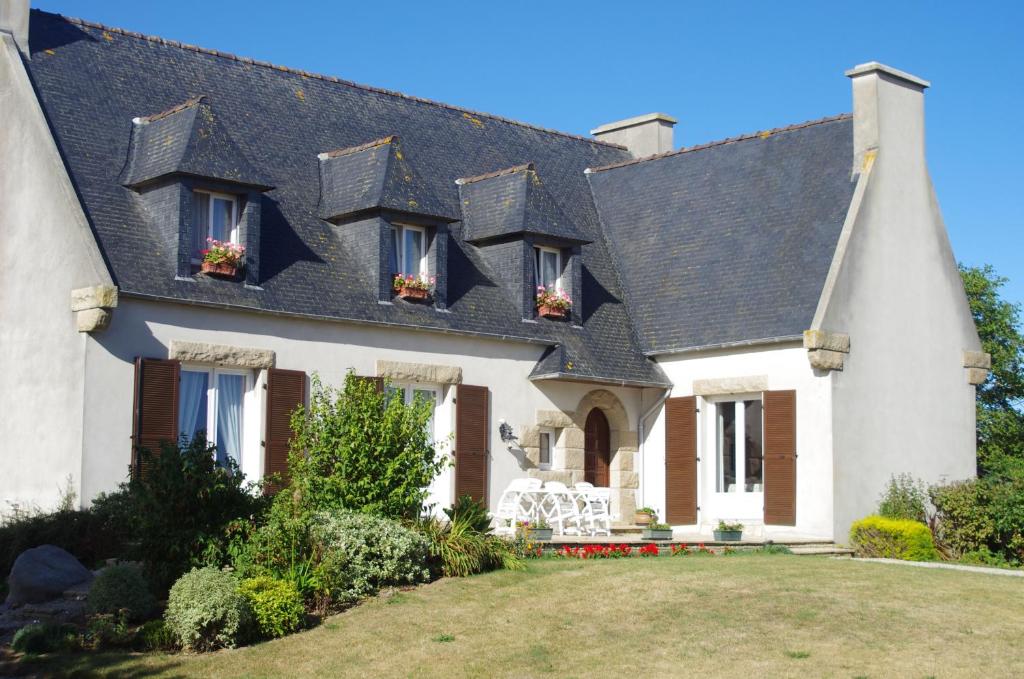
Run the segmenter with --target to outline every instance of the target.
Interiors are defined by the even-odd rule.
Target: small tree
[[[323,385],[315,373],[312,378],[312,392],[308,409],[301,407],[292,415],[291,425],[294,433],[289,459],[289,471],[292,488],[299,493],[305,506],[315,510],[342,508],[394,518],[416,518],[427,496],[427,487],[445,464],[445,458],[438,455],[427,427],[434,405],[419,396],[408,406],[401,397],[392,397],[374,381],[358,377],[349,371],[342,390]]]

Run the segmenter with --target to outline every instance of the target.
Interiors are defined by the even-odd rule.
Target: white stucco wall
[[[25,72],[19,54],[10,36],[0,33],[0,514],[9,508],[9,502],[52,509],[71,478],[71,488],[79,493],[82,474],[83,375],[86,337],[76,331],[75,316],[70,309],[70,290],[110,282],[109,278]]]
[[[711,426],[713,408],[708,407],[710,397],[698,397],[698,477],[698,525],[677,528],[682,533],[700,532],[709,536],[719,519],[743,522],[749,535],[777,539],[788,537],[832,539],[832,434],[830,378],[826,375],[819,376],[810,368],[805,349],[793,343],[762,348],[719,350],[659,357],[658,362],[674,384],[671,397],[694,395],[693,380],[766,376],[768,390],[796,389],[797,399],[797,522],[795,527],[763,526],[763,505],[742,494],[714,492],[715,456]],[[663,406],[648,421],[644,446],[640,504],[655,508],[661,518],[665,516],[665,423]]]
[[[837,541],[845,542],[851,522],[874,511],[890,475],[907,472],[929,483],[971,477],[975,472],[975,393],[963,367],[963,351],[981,349],[926,166],[924,147],[924,95],[920,87],[908,86],[894,79],[868,74],[854,81],[855,114],[866,150],[877,149],[862,201],[850,228],[835,280],[816,322],[825,330],[850,334],[851,348],[843,370],[833,376],[833,434],[835,446],[835,531]]]
[[[130,461],[134,357],[166,358],[171,340],[184,340],[269,349],[276,352],[276,367],[319,373],[325,382],[338,384],[350,368],[360,375],[375,375],[377,360],[429,363],[462,367],[463,383],[490,387],[490,432],[489,501],[493,507],[510,479],[527,475],[520,453],[509,452],[498,434],[499,420],[504,419],[517,430],[536,424],[536,410],[573,411],[585,393],[595,389],[609,389],[622,401],[632,422],[638,418],[640,390],[563,382],[531,382],[527,379],[543,349],[540,345],[428,332],[294,318],[123,298],[108,329],[89,338],[85,451],[86,459],[83,495],[89,499],[124,478]],[[454,428],[453,387],[442,389],[443,400],[437,412],[436,437],[445,440]],[[453,490],[450,470],[434,486],[434,502],[449,503]],[[246,472],[257,470],[262,451],[255,467],[242,463]]]

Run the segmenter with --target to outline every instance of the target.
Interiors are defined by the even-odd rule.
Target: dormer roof
[[[128,159],[121,176],[121,185],[136,188],[168,176],[179,175],[199,177],[266,190],[273,188],[268,179],[249,161],[204,96],[197,96],[160,113],[133,119]]]
[[[592,242],[559,206],[544,184],[532,163],[528,163],[486,174],[457,180],[459,185],[465,240],[475,243],[527,234],[537,235],[570,245],[578,245]]]
[[[392,135],[368,143],[319,154],[320,185],[319,214],[322,219],[335,220],[377,209],[383,209],[453,222],[458,219],[454,209],[436,195],[415,171],[404,153],[397,136]]]

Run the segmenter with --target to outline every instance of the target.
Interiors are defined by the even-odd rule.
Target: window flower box
[[[740,541],[742,538],[743,525],[740,523],[730,524],[720,520],[717,528],[713,532],[715,541]]]
[[[431,289],[435,282],[435,277],[427,278],[423,276],[415,276],[411,275],[395,274],[393,282],[393,287],[398,297],[408,301],[418,302],[427,301],[430,297]]]
[[[566,318],[572,305],[572,301],[568,294],[563,290],[554,288],[546,288],[542,285],[537,287],[537,292],[535,300],[539,316],[545,318],[556,320],[561,320]]]
[[[528,540],[535,541],[550,541],[553,536],[553,528],[542,518],[531,524],[529,521],[516,521],[516,530],[517,534]]]
[[[232,279],[237,278],[241,268],[245,250],[244,246],[230,242],[207,238],[208,248],[201,251],[203,258],[200,272],[213,276]]]

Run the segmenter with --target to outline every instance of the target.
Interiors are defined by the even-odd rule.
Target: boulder
[[[14,563],[8,579],[9,591],[7,602],[8,606],[17,606],[28,603],[38,603],[60,598],[65,591],[83,583],[91,581],[93,574],[72,555],[63,549],[52,545],[43,545],[25,551],[18,556]]]

